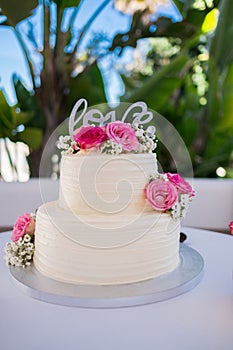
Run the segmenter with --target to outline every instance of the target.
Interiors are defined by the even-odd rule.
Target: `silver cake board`
[[[187,292],[196,286],[200,281],[203,274],[204,262],[202,256],[194,249],[184,244],[180,244],[180,264],[174,271],[153,279],[135,283],[118,285],[78,285],[60,282],[49,278],[43,275],[32,265],[26,268],[16,267],[10,267],[10,272],[13,280],[22,291],[31,297],[45,302],[67,306],[89,308],[111,308],[126,307],[142,305],[163,301]]]

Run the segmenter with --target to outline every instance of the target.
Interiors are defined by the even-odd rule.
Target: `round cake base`
[[[32,265],[24,269],[19,267],[10,267],[10,272],[14,281],[21,290],[31,297],[45,302],[67,306],[75,307],[94,308],[109,308],[126,307],[149,304],[169,299],[184,293],[195,287],[200,281],[203,273],[204,263],[202,256],[195,250],[181,243],[180,248],[180,255],[181,261],[178,267],[174,271],[163,276],[141,282],[121,285],[97,286],[77,285],[59,282],[44,276]]]

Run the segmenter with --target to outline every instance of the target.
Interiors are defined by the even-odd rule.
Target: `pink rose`
[[[148,204],[152,206],[155,210],[161,211],[165,211],[169,209],[177,202],[178,198],[178,192],[175,186],[175,185],[168,181],[166,181],[162,179],[156,179],[148,183],[145,189],[145,193]]]
[[[18,217],[15,224],[14,225],[12,234],[11,239],[15,242],[16,242],[22,237],[26,234],[28,234],[33,235],[35,231],[35,221],[31,216],[31,215],[27,213]]]
[[[232,220],[229,224],[230,234],[232,234],[233,236],[233,222]]]
[[[177,173],[173,174],[172,173],[168,173],[166,174],[169,181],[174,184],[180,193],[188,194],[190,196],[195,196],[195,193],[192,188],[190,184],[182,177]]]
[[[120,121],[115,121],[117,122],[113,122],[106,125],[106,131],[108,138],[112,140],[117,143],[122,145],[122,149],[128,151],[137,150],[139,147],[139,142],[135,134],[135,132],[131,125],[124,123]]]
[[[89,125],[91,126],[83,126],[77,130],[76,134],[74,135],[74,139],[79,145],[81,149],[89,149],[93,147],[95,147],[107,139],[107,136],[105,132],[104,128],[102,128],[97,126],[93,126]]]

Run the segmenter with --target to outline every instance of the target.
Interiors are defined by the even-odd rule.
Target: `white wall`
[[[229,230],[228,226],[229,222],[233,220],[233,180],[227,179],[194,179],[193,184],[196,194],[191,204],[187,215],[182,224],[185,226],[198,227],[222,231],[222,230],[227,231]]]
[[[233,220],[233,180],[217,179],[193,179],[193,186],[196,192],[196,196],[190,206],[189,211],[183,223],[186,226],[198,227],[223,231],[221,230],[227,231],[229,222]],[[10,226],[14,224],[16,217],[26,212],[33,212],[44,202],[57,199],[59,190],[58,181],[53,181],[49,179],[31,179],[30,181],[23,183],[10,183],[0,182],[0,226]]]
[[[58,197],[58,181],[54,181],[49,179],[31,179],[27,182],[0,182],[0,226],[9,226],[13,225],[17,217],[22,214],[28,212],[34,212],[43,202],[48,201],[56,200]]]

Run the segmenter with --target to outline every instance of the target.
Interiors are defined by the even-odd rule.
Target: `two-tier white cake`
[[[82,284],[119,284],[140,281],[161,275],[175,269],[179,263],[179,242],[180,224],[167,213],[155,212],[145,200],[144,189],[150,176],[157,172],[156,156],[152,153],[144,154],[124,154],[116,156],[92,153],[86,154],[79,153],[72,155],[64,155],[61,162],[60,197],[58,201],[47,203],[40,207],[37,213],[35,240],[35,248],[34,262],[35,266],[42,274],[61,281]],[[99,170],[95,177],[95,193],[90,182],[92,171]],[[117,191],[116,185],[121,183],[123,179],[125,185]]]
[[[132,124],[126,123],[127,110],[121,121],[116,121],[112,112],[104,116],[97,110],[86,112],[86,100],[79,100],[70,116],[70,135],[59,139],[58,148],[63,149],[61,163],[60,192],[58,201],[45,203],[38,209],[36,217],[35,244],[34,265],[42,274],[56,280],[75,284],[98,285],[114,285],[132,283],[157,277],[172,271],[179,265],[179,245],[180,221],[193,194],[191,186],[178,174],[158,174],[156,154],[155,156],[156,140],[153,126],[144,128],[143,116],[152,118],[141,101],[135,105],[143,110],[137,114]],[[75,117],[77,110],[84,102],[84,110],[79,118],[83,118],[84,125],[75,130]],[[95,113],[99,113],[101,125],[94,125],[89,122],[96,119]],[[129,106],[130,111],[135,106]]]

